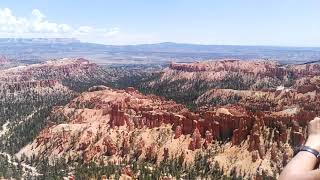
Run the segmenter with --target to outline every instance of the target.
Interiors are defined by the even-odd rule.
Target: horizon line
[[[24,38],[18,37],[0,37],[0,40],[7,39],[14,39],[29,40],[33,39],[54,40],[54,39],[59,40],[72,40],[75,42],[85,43],[102,45],[109,46],[131,46],[148,45],[167,44],[187,45],[206,46],[234,46],[253,47],[270,47],[289,48],[320,48],[320,45],[316,46],[304,45],[288,45],[262,44],[251,45],[249,44],[212,44],[204,43],[182,42],[167,41],[155,42],[147,43],[127,44],[107,44],[96,42],[83,41],[77,38],[69,37],[28,37]]]

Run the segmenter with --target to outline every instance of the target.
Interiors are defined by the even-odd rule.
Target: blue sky
[[[320,46],[320,0],[314,0],[199,0],[74,0],[0,0],[0,37],[74,37],[83,41],[110,44],[138,44],[142,43],[171,42],[234,45],[266,45],[289,46]]]

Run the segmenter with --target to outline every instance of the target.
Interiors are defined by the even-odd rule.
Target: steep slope
[[[189,163],[193,161],[196,154],[193,150],[201,148],[202,144],[201,135],[198,130],[192,137],[191,134],[197,126],[197,122],[193,122],[192,118],[185,121],[186,117],[196,116],[182,106],[171,101],[167,101],[155,96],[147,96],[143,95],[131,88],[125,90],[113,90],[102,86],[92,88],[90,92],[83,93],[65,106],[54,108],[49,118],[49,124],[32,143],[23,148],[17,155],[23,158],[28,157],[34,157],[41,161],[46,158],[53,160],[60,157],[68,160],[69,164],[73,161],[80,163],[87,163],[92,161],[108,163],[115,162],[119,163],[125,161],[132,163],[136,160],[157,163],[159,163],[168,159],[175,159],[181,156]]]
[[[147,89],[151,92],[187,105],[200,113],[200,117],[206,119],[206,116],[213,118],[209,115],[211,111],[215,112],[219,109],[231,115],[229,108],[246,110],[251,118],[246,117],[237,124],[232,121],[233,117],[226,117],[227,120],[213,120],[219,123],[220,138],[224,143],[221,150],[214,159],[218,162],[225,173],[242,177],[276,177],[292,155],[292,148],[303,143],[306,136],[306,126],[308,122],[319,115],[320,66],[316,63],[297,65],[281,65],[274,62],[260,61],[219,60],[213,61],[190,63],[173,63],[144,85],[151,88],[142,88],[143,90]],[[221,131],[228,128],[228,135],[222,136]]]
[[[85,93],[73,100],[67,106],[55,108],[49,119],[56,123],[58,119],[63,119],[63,124],[53,124],[43,131],[34,142],[19,153],[30,152],[41,155],[45,149],[45,156],[49,156],[56,157],[57,154],[62,155],[67,152],[73,157],[76,154],[81,155],[85,161],[93,160],[92,157],[106,155],[119,155],[129,153],[129,149],[125,150],[122,144],[130,146],[128,140],[134,140],[131,144],[142,143],[145,147],[149,146],[157,140],[162,144],[161,139],[165,139],[171,137],[171,127],[167,126],[160,127],[164,120],[171,120],[160,116],[174,117],[179,118],[175,113],[181,111],[184,107],[173,102],[162,101],[160,98],[152,96],[145,96],[131,89],[126,91],[118,90],[112,90],[105,87],[100,87],[104,90]],[[158,127],[156,130],[151,131],[147,128]],[[148,137],[143,134],[154,134]],[[170,131],[170,134],[164,135]],[[51,147],[48,149],[43,147]],[[163,150],[163,147],[158,148]]]
[[[193,63],[173,63],[168,67],[164,69],[159,73],[155,75],[147,81],[137,86],[141,91],[149,93],[153,93],[176,101],[185,104],[190,108],[197,108],[196,99],[210,89],[224,89],[247,90],[253,90],[257,91],[267,89],[275,89],[280,86],[291,87],[301,79],[320,75],[320,71],[319,64],[315,63],[299,65],[281,65],[273,61],[261,60],[255,60],[249,61],[233,59],[224,59],[220,60],[205,61]]]
[[[66,104],[80,92],[86,90],[90,87],[95,85],[110,84],[117,86],[123,84],[127,84],[127,80],[116,83],[120,77],[123,79],[129,76],[126,69],[115,67],[104,67],[95,65],[84,59],[66,59],[53,60],[37,64],[7,68],[0,71],[0,154],[0,158],[5,162],[0,164],[0,176],[7,177],[19,177],[20,172],[13,173],[18,170],[22,165],[11,156],[17,152],[28,143],[34,139],[45,126],[48,122],[47,118],[50,114],[52,107]],[[23,177],[27,178],[35,173],[24,168],[21,168]],[[31,162],[25,162],[27,165]]]
[[[153,178],[163,178],[171,175],[176,178],[190,178],[222,177],[220,169],[224,175],[232,177],[251,178],[267,178],[276,179],[282,169],[293,155],[293,147],[303,143],[306,137],[306,126],[309,121],[320,115],[320,65],[315,63],[298,65],[281,65],[274,62],[258,60],[254,61],[225,60],[191,63],[173,64],[159,72],[148,73],[138,70],[128,71],[121,67],[118,72],[101,69],[83,60],[76,60],[71,66],[70,71],[60,70],[70,66],[67,62],[61,62],[56,74],[49,70],[57,68],[47,63],[43,66],[36,65],[41,73],[38,85],[24,85],[21,81],[19,85],[6,86],[4,93],[19,94],[32,87],[40,94],[39,88],[48,88],[47,92],[58,92],[69,91],[72,96],[51,105],[45,116],[40,117],[42,123],[34,137],[24,142],[24,148],[19,147],[13,151],[24,163],[29,162],[41,169],[51,166],[43,166],[40,162],[50,162],[54,164],[57,157],[64,167],[64,176],[68,171],[80,178],[79,171],[90,171],[101,167],[101,171],[95,171],[95,176],[107,175],[109,177],[124,167],[125,174],[139,179],[151,174]],[[154,93],[158,95],[144,95],[131,87],[121,91],[103,86],[95,86],[80,95],[69,89],[77,90],[81,83],[72,82],[84,82],[87,78],[100,79],[91,84],[110,84],[114,87],[125,87],[130,84],[145,93]],[[3,120],[2,126],[7,130],[12,125]],[[21,80],[21,76],[11,72],[13,79]],[[40,79],[45,76],[55,78],[55,80]],[[28,69],[35,78],[38,72]],[[103,171],[113,166],[113,171]],[[173,169],[179,166],[179,171]],[[185,107],[192,107],[193,111]],[[67,75],[65,79],[61,74]],[[176,100],[180,105],[170,99]],[[31,77],[30,82],[35,81]],[[84,87],[92,85],[88,83]],[[25,115],[31,115],[31,111]],[[41,170],[40,173],[48,172]]]
[[[247,107],[253,106],[250,101],[233,105],[217,106],[210,109],[201,110],[197,113],[192,113],[183,106],[154,96],[145,96],[130,88],[125,91],[121,90],[113,90],[106,87],[96,87],[90,92],[84,93],[65,106],[55,108],[48,120],[53,122],[40,133],[37,138],[18,153],[19,157],[23,154],[30,157],[34,156],[41,159],[47,157],[51,158],[62,157],[69,161],[86,162],[94,161],[117,162],[121,160],[133,161],[134,159],[147,160],[153,159],[159,163],[165,158],[175,158],[183,154],[185,163],[193,163],[197,153],[205,153],[210,149],[215,149],[215,155],[209,157],[208,162],[216,162],[226,175],[245,177],[276,177],[280,171],[292,155],[292,147],[301,144],[305,139],[307,122],[320,115],[314,112],[320,112],[317,108],[320,104],[319,98],[310,99],[308,93],[300,94],[299,105],[295,103],[294,98],[285,100],[293,103],[273,109],[263,110],[258,109],[254,111]],[[277,99],[276,94],[280,97],[287,93],[286,89],[275,92],[259,92],[273,99]],[[309,109],[310,100],[316,105],[316,109]],[[252,92],[250,97],[255,100],[257,92]],[[249,93],[240,91],[240,95],[244,97]],[[216,142],[222,143],[218,147]],[[293,107],[294,103],[297,107]]]
[[[108,74],[102,69],[94,64],[89,63],[86,59],[62,59],[49,61],[44,63],[25,66],[20,66],[3,70],[1,70],[0,77],[0,122],[1,128],[4,124],[8,130],[0,136],[1,142],[0,149],[12,153],[17,151],[36,136],[43,127],[45,123],[45,119],[53,106],[66,104],[72,98],[78,94],[78,92],[93,85],[100,85]]]

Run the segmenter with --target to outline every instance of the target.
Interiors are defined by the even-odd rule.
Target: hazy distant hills
[[[181,62],[189,62],[217,58],[230,58],[253,59],[260,58],[276,60],[282,63],[303,63],[320,60],[320,48],[294,47],[255,46],[218,45],[183,44],[167,42],[155,44],[127,45],[106,45],[81,42],[78,40],[70,38],[52,38],[48,39],[44,38],[25,39],[15,38],[2,38],[0,41],[0,54],[8,57],[12,59],[18,59],[20,63],[34,63],[54,58],[67,57],[82,57],[92,59],[97,63],[104,64],[113,63],[128,64],[133,63],[137,64],[154,63],[167,63],[172,61]]]

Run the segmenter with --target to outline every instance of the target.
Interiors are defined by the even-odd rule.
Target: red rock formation
[[[144,140],[140,139],[137,145],[136,156],[137,159],[142,153],[145,147],[145,143]]]
[[[282,77],[286,75],[286,69],[279,67],[276,62],[267,61],[263,60],[253,61],[245,61],[230,59],[222,59],[224,60],[219,60],[207,61],[191,63],[172,63],[169,67],[169,71],[179,71],[189,73],[203,73],[212,72],[219,73],[224,76],[225,74],[224,72],[232,73],[233,72],[240,72],[261,77]]]
[[[243,156],[237,153],[246,152],[253,162],[247,162],[253,166],[266,159],[265,163],[270,165],[267,169],[272,169],[271,166],[279,169],[291,158],[290,148],[303,142],[306,136],[306,126],[310,120],[319,115],[320,99],[315,91],[313,97],[308,97],[312,93],[300,94],[295,91],[254,92],[250,100],[248,92],[243,92],[248,99],[237,104],[212,107],[205,109],[201,109],[197,112],[191,112],[181,105],[153,96],[145,96],[132,89],[124,91],[103,88],[102,90],[83,93],[64,107],[60,107],[60,112],[69,112],[67,120],[64,124],[72,127],[71,131],[78,128],[80,135],[77,151],[83,152],[83,157],[86,162],[105,155],[114,157],[121,156],[132,156],[138,159],[145,157],[152,159],[157,159],[159,150],[163,148],[163,158],[168,159],[172,149],[168,149],[172,142],[191,141],[184,148],[194,151],[203,147],[208,148],[213,141],[220,140],[222,154],[229,149],[223,149],[225,146],[233,150],[235,160]],[[69,132],[58,133],[57,126],[51,126],[39,134],[34,143],[34,150],[48,145],[48,152],[56,152],[55,149],[65,154],[70,141]],[[171,142],[156,141],[150,142],[153,137],[147,137],[151,133],[160,133],[156,138],[165,136]],[[260,103],[261,99],[256,99],[256,93],[264,98],[269,98],[273,102],[264,106],[253,106]],[[137,138],[133,135],[143,133],[142,137]],[[228,163],[228,168],[232,168],[232,163]],[[57,115],[58,109],[52,112]],[[86,110],[81,107],[91,107]],[[179,138],[183,133],[185,138]],[[158,146],[162,143],[167,146]],[[232,145],[231,148],[225,144]],[[253,107],[257,108],[254,112]],[[83,131],[84,126],[87,130]],[[160,144],[152,144],[157,142]]]
[[[171,69],[184,71],[191,72],[206,71],[206,66],[203,65],[199,63],[200,64],[195,64],[179,63],[171,63],[169,67],[171,68]]]
[[[278,158],[278,153],[279,155],[277,145],[275,143],[272,145],[271,152],[271,160],[275,162],[276,162]]]
[[[126,90],[126,92],[131,93],[135,92],[136,90],[132,87],[128,87]]]
[[[128,137],[126,136],[123,141],[121,150],[122,152],[121,151],[122,155],[123,156],[129,154],[129,152],[130,150]]]
[[[205,137],[205,141],[208,143],[211,143],[213,139],[212,133],[210,131],[206,131]]]
[[[292,132],[292,138],[291,136],[293,146],[297,147],[298,146],[303,145],[303,144],[305,140],[304,135],[300,132]]]
[[[120,109],[122,109],[120,104],[114,104],[111,106],[110,119],[110,124],[112,127],[115,126],[121,126],[125,125],[125,122],[127,118],[126,118],[123,110]]]
[[[164,148],[163,159],[166,160],[169,158],[169,149],[168,148]]]
[[[130,167],[131,166],[126,166],[128,167],[124,167],[121,169],[121,173],[131,177],[133,176],[133,173]]]
[[[88,62],[90,61],[83,59],[62,59],[64,60],[50,61],[40,64],[35,64],[21,67],[6,69],[1,71],[0,76],[0,92],[9,93],[24,91],[35,88],[50,88],[54,87],[58,84],[62,86],[60,82],[68,78],[73,80],[73,78],[78,80],[83,79],[88,80],[89,73],[97,70],[97,66]],[[47,80],[43,78],[48,77]]]
[[[199,131],[200,130],[196,128],[193,133],[192,135],[192,139],[189,145],[189,150],[191,150],[200,149],[202,144],[201,135]]]
[[[156,147],[155,149],[156,145],[154,144],[150,144],[152,145],[146,148],[146,154],[145,156],[148,161],[155,161],[157,158]]]
[[[205,141],[203,145],[204,148],[207,149],[211,143],[213,139],[212,133],[210,131],[206,131],[205,137]]]
[[[175,136],[174,137],[175,139],[179,138],[182,134],[182,130],[181,126],[177,126],[175,130]]]
[[[257,150],[256,150],[252,152],[252,161],[255,162],[258,160],[259,156],[259,154]]]
[[[103,141],[103,145],[105,146],[105,150],[103,151],[105,151],[107,156],[111,156],[116,154],[117,152],[117,148],[110,137],[108,137],[108,136],[104,138]]]

